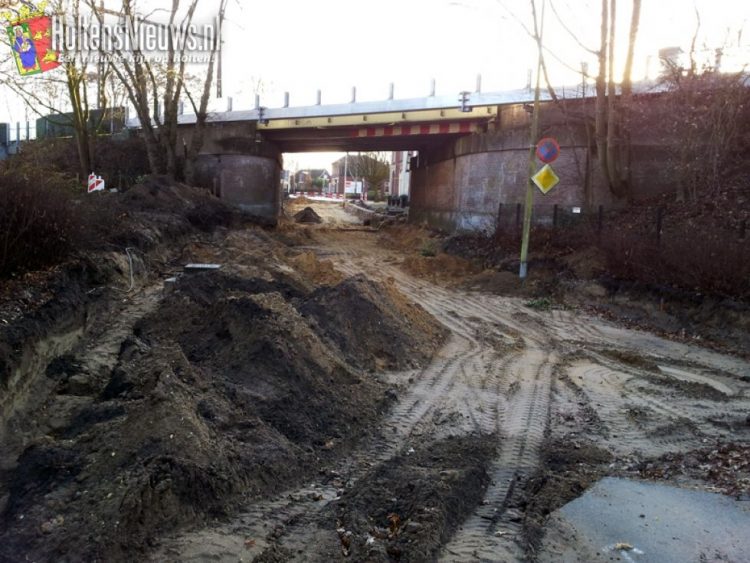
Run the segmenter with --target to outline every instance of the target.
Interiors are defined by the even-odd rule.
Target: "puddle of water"
[[[552,514],[539,561],[573,561],[579,554],[586,554],[586,561],[608,561],[614,556],[629,561],[671,563],[708,560],[737,561],[747,560],[747,555],[750,551],[750,506],[723,495],[628,479],[604,478],[581,496]]]

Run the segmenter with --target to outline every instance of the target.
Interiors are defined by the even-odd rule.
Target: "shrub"
[[[73,206],[71,180],[58,173],[30,168],[14,168],[0,171],[0,277],[33,269],[43,268],[61,262],[74,247],[82,232],[82,223]]]
[[[610,274],[617,278],[631,280],[655,286],[669,286],[700,293],[745,299],[750,299],[750,251],[746,241],[739,240],[736,233],[715,230],[711,232],[704,231],[698,234],[685,229],[670,234],[664,238],[660,245],[639,234],[628,232],[614,233],[606,238],[602,245]]]
[[[126,138],[96,137],[93,147],[94,171],[105,179],[108,188],[116,188],[124,190],[138,183],[139,178],[150,172],[148,161],[143,142],[140,138]],[[19,168],[24,169],[41,168],[74,178],[80,175],[78,156],[74,138],[51,138],[34,140],[24,144],[21,152],[2,164],[3,168]],[[79,178],[79,191],[83,191],[86,178]]]

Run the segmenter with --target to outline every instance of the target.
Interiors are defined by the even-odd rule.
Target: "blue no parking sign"
[[[560,147],[556,139],[551,137],[547,137],[542,139],[537,143],[536,152],[537,157],[544,163],[550,163],[556,160],[560,153]]]

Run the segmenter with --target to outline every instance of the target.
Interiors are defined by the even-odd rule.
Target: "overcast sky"
[[[313,104],[317,88],[323,91],[323,103],[348,102],[352,86],[356,86],[358,99],[384,99],[390,82],[395,82],[395,97],[413,97],[427,95],[431,78],[435,77],[438,94],[453,94],[466,89],[473,91],[477,73],[482,75],[482,90],[493,91],[524,87],[537,58],[534,45],[518,21],[531,25],[529,0],[319,0],[315,1],[275,0],[271,2],[234,2],[225,34],[229,48],[227,68],[236,66],[238,73],[227,71],[226,92],[234,97],[235,107],[250,107],[259,79],[262,85],[262,104],[271,107],[281,105],[284,91],[290,91],[291,105]],[[701,19],[697,47],[713,57],[713,49],[724,44],[744,47],[742,61],[750,63],[750,28],[744,37],[737,34],[750,23],[750,0],[643,0],[635,69],[635,79],[658,72],[658,49],[677,45],[688,51],[697,25],[696,8]],[[545,21],[545,43],[551,52],[547,57],[553,83],[574,84],[580,80],[577,72],[582,61],[588,61],[592,73],[596,71],[595,58],[573,40],[560,21],[588,48],[597,49],[601,1],[595,0],[551,0],[558,15],[553,12],[548,0]],[[619,62],[623,61],[632,5],[629,0],[620,0],[618,18]],[[322,165],[329,156],[321,158],[297,157],[300,166]]]
[[[385,98],[389,82],[395,82],[397,98],[426,95],[431,77],[436,79],[438,92],[451,94],[474,87],[477,72],[483,75],[483,89],[489,91],[524,87],[528,69],[535,67],[535,48],[517,20],[530,24],[529,0],[340,0],[245,2],[233,2],[225,34],[229,47],[228,59],[242,72],[227,74],[228,86],[238,98],[251,98],[244,93],[252,86],[252,79],[262,78],[268,95],[264,105],[280,105],[284,91],[291,91],[292,105],[313,103],[316,89],[323,89],[324,102],[348,101],[351,86],[356,85],[361,99]],[[640,32],[638,37],[636,77],[644,75],[648,56],[652,55],[652,70],[656,70],[657,49],[675,45],[688,49],[696,26],[695,5],[700,13],[701,25],[698,47],[713,48],[727,42],[737,44],[736,33],[750,17],[750,0],[643,0]],[[579,77],[553,57],[557,56],[577,70],[585,59],[595,72],[594,57],[575,43],[547,4],[545,42],[552,52],[548,57],[554,83],[577,82]],[[583,44],[595,50],[598,42],[600,1],[596,0],[551,0],[559,16]],[[626,42],[632,2],[628,0],[619,1],[618,43],[623,49]]]
[[[234,98],[234,109],[252,108],[256,89],[261,91],[263,106],[280,106],[285,91],[290,91],[291,105],[313,104],[317,88],[323,91],[323,103],[348,102],[352,86],[356,86],[359,100],[385,99],[390,81],[395,83],[396,98],[424,96],[428,93],[431,78],[436,78],[437,94],[456,94],[462,90],[474,90],[476,75],[481,72],[483,91],[495,91],[524,87],[529,69],[535,67],[536,49],[519,22],[531,25],[529,0],[231,0],[223,36],[225,41],[224,94]],[[696,8],[701,22],[697,48],[708,51],[725,44],[741,54],[741,61],[750,62],[750,28],[739,34],[750,22],[750,0],[642,0],[641,24],[637,44],[635,78],[643,78],[650,68],[652,76],[658,69],[657,52],[662,47],[679,46],[688,51],[697,23]],[[558,85],[578,83],[580,63],[587,60],[592,73],[596,71],[595,58],[572,39],[560,19],[586,48],[596,49],[598,40],[600,0],[547,0],[544,32],[552,81]],[[619,62],[623,61],[632,4],[629,0],[620,0],[618,18]],[[17,108],[17,101],[5,90],[0,98],[0,120],[11,121],[24,118]],[[202,0],[198,19],[209,20],[219,0]],[[141,2],[151,8],[168,0]],[[215,108],[225,107],[225,100],[217,100]]]

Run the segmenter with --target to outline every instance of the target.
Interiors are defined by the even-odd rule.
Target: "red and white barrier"
[[[87,191],[90,193],[97,191],[105,190],[105,182],[101,176],[96,176],[93,171],[88,177]]]

